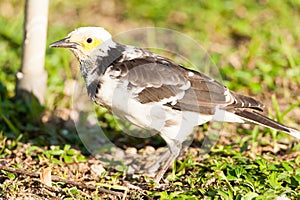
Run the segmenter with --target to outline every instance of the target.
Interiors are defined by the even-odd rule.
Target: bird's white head
[[[103,28],[101,27],[82,27],[76,29],[70,33],[69,33],[67,37],[63,39],[50,44],[50,47],[63,48],[67,48],[71,50],[79,60],[83,60],[88,58],[92,51],[105,42],[109,41],[112,37],[110,33]]]

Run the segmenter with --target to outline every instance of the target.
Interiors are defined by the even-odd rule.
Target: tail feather
[[[243,119],[247,121],[255,123],[263,126],[281,131],[286,133],[290,135],[299,139],[300,139],[300,132],[296,130],[285,126],[273,120],[254,111],[242,110],[236,110],[235,114],[239,116]]]

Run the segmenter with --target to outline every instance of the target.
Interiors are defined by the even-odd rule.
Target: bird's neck
[[[80,63],[80,70],[83,77],[85,80],[87,88],[88,87],[92,84],[98,84],[100,78],[105,72],[108,67],[109,67],[117,60],[122,56],[125,50],[125,46],[122,45],[114,42],[111,40],[104,43],[95,49],[90,55],[88,59],[81,60]],[[95,92],[90,90],[88,95],[94,95],[91,93]]]

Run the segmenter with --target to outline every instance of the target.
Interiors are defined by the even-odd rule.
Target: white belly
[[[95,98],[93,99],[96,103],[108,108],[115,115],[145,129],[158,130],[165,139],[165,137],[184,141],[188,135],[190,135],[194,126],[204,123],[212,119],[212,115],[200,115],[197,113],[186,111],[175,110],[167,106],[162,102],[154,102],[142,104],[136,99],[134,91],[128,91],[128,82],[124,82],[120,83],[118,79],[111,78],[108,75],[102,76],[100,80],[102,84]]]
[[[101,105],[110,109],[113,114],[121,118],[129,121],[134,124],[138,126],[146,129],[150,129],[161,130],[164,125],[165,118],[164,115],[164,107],[159,104],[142,104],[134,98],[134,94],[128,93],[127,84],[126,82],[121,83],[110,78],[109,81],[105,81],[106,77],[101,78],[102,85],[95,99],[93,99],[96,103]]]

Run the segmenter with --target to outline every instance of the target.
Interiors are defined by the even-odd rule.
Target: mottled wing
[[[155,54],[150,55],[152,56],[142,56],[130,59],[124,59],[120,62],[115,62],[112,69],[118,72],[117,78],[129,81],[128,88],[141,103],[160,102],[177,110],[184,110],[203,113],[204,114],[213,114],[217,106],[220,108],[250,107],[259,109],[262,105],[261,103],[251,98],[231,93],[226,87],[214,80],[198,72],[184,68],[168,59]]]
[[[227,88],[218,82],[214,80],[199,72],[183,68],[182,69],[182,73],[184,73],[191,84],[191,87],[186,91],[185,95],[182,99],[178,100],[178,103],[174,106],[176,109],[187,110],[196,112],[213,114],[216,108],[224,109],[233,111],[238,108],[249,108],[257,110],[262,110],[263,104],[260,102],[250,97],[245,96],[237,94],[232,92]]]
[[[122,80],[125,80],[129,82],[128,89],[141,103],[158,102],[168,103],[183,98],[186,90],[190,87],[190,83],[182,73],[176,68],[174,64],[171,67],[171,62],[165,59],[159,59],[160,57],[147,56],[147,57],[136,58],[115,63],[112,69],[113,70],[121,71],[119,78]]]

